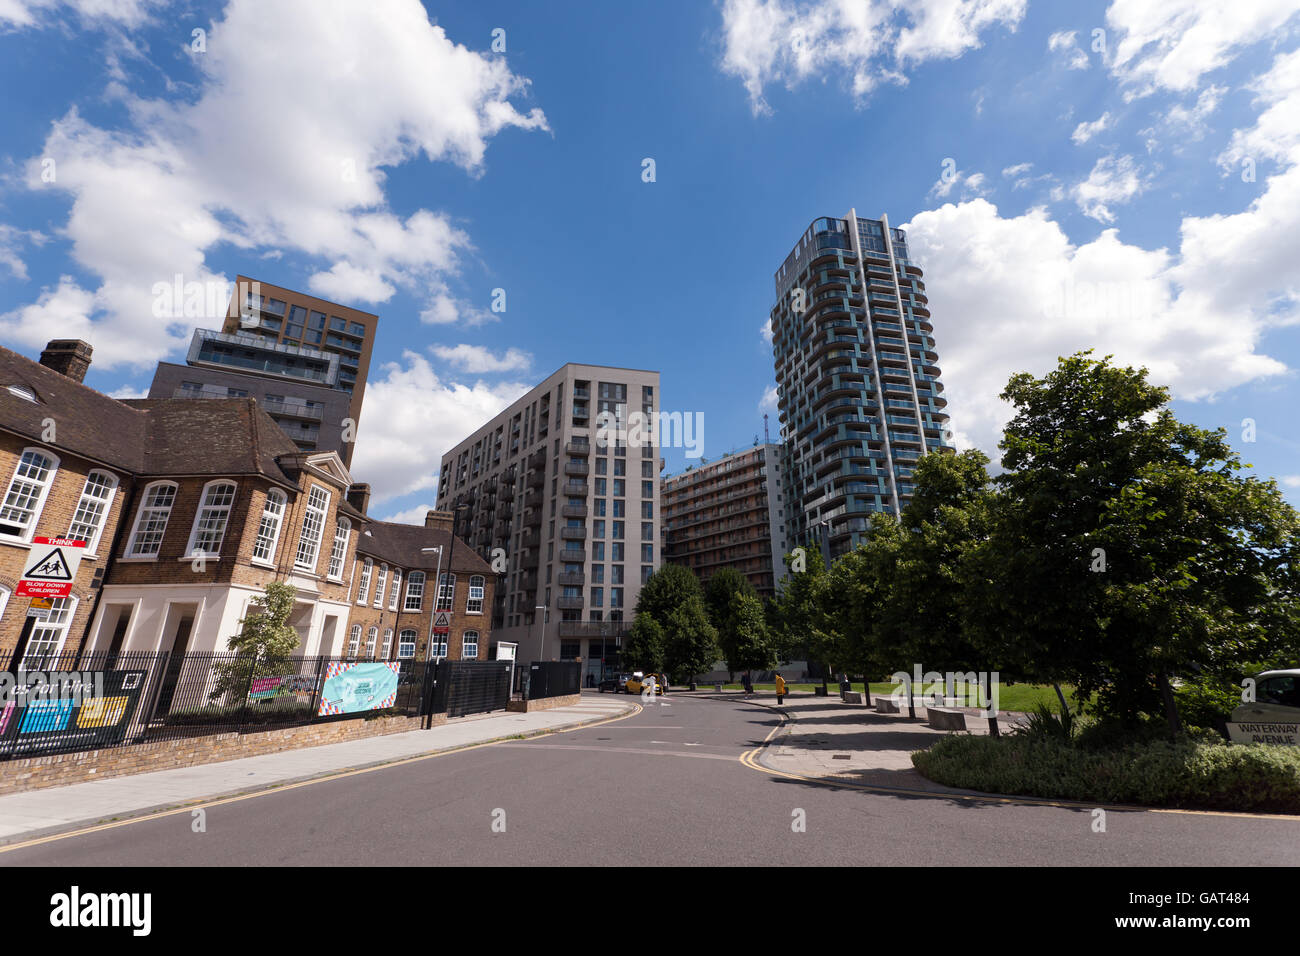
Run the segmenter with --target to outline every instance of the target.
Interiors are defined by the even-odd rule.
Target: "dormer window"
[[[31,387],[23,384],[11,384],[6,387],[10,394],[16,397],[32,403],[39,403],[34,391]]]

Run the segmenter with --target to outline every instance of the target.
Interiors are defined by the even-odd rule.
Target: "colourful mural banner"
[[[395,661],[351,662],[338,661],[327,665],[317,716],[328,716],[364,712],[393,706],[396,700],[401,664]]]

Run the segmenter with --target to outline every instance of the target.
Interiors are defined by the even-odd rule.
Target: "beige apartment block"
[[[455,513],[455,531],[498,573],[493,632],[497,641],[518,643],[519,660],[583,659],[584,683],[616,668],[620,639],[630,625],[642,584],[660,564],[660,477],[659,412],[659,372],[568,363],[442,456],[437,508]]]
[[[771,598],[787,572],[784,562],[785,505],[781,488],[782,446],[773,442],[738,451],[664,479],[662,492],[665,539],[664,561],[690,567],[704,584],[720,569],[730,567],[745,575],[763,597]]]

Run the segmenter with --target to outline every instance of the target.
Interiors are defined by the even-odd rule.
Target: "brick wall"
[[[124,503],[131,493],[132,481],[122,473],[64,452],[44,449],[60,462],[44,504],[37,516],[34,536],[59,537],[67,534],[89,472],[98,469],[114,475],[119,482],[93,558],[84,556],[74,580],[73,595],[78,601],[74,616],[69,626],[65,645],[75,649],[85,631],[97,589],[92,584],[96,572],[105,566],[123,513]],[[6,538],[0,541],[0,585],[10,593],[0,621],[0,669],[6,667],[23,628],[30,599],[12,596],[29,555],[29,545]],[[0,439],[0,495],[5,495],[25,447],[42,448],[40,444],[5,434]]]
[[[421,729],[425,717],[385,717],[328,722],[247,734],[231,733],[132,745],[111,749],[27,758],[0,763],[0,795],[84,782],[99,779],[221,762],[291,749],[298,749]],[[445,714],[434,714],[433,726],[446,723]]]
[[[580,702],[581,694],[574,694],[541,699],[524,701],[512,700],[508,702],[507,710],[513,712],[522,712],[545,711],[574,705]]]

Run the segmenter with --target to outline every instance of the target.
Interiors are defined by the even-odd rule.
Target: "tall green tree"
[[[623,642],[620,652],[620,659],[624,667],[630,670],[662,673],[665,666],[665,655],[666,639],[663,627],[650,615],[639,613]]]
[[[719,630],[718,639],[722,655],[727,662],[729,670],[746,672],[772,669],[778,662],[775,644],[767,626],[762,599],[755,593],[741,589],[732,594],[730,609],[725,619],[724,629]]]
[[[662,625],[666,623],[671,612],[686,603],[691,597],[703,597],[703,590],[697,577],[688,567],[672,564],[664,564],[649,577],[639,593],[636,609],[636,615],[648,614]]]
[[[771,606],[770,621],[778,655],[783,660],[801,659],[827,663],[838,653],[833,619],[826,613],[827,606],[828,570],[817,547],[812,544],[795,549],[784,557],[789,572]]]
[[[696,675],[710,670],[718,659],[717,632],[710,622],[702,596],[695,594],[671,611],[664,626],[664,671],[680,681],[690,681]]]
[[[1082,696],[1096,694],[1100,711],[1132,725],[1144,715],[1163,714],[1175,733],[1180,723],[1171,688],[1173,678],[1236,661],[1259,660],[1281,647],[1297,649],[1297,559],[1300,555],[1300,523],[1273,483],[1249,477],[1222,429],[1211,431],[1178,421],[1168,407],[1168,390],[1148,383],[1146,369],[1121,368],[1082,352],[1065,359],[1042,379],[1023,373],[1012,377],[1002,397],[1017,408],[1001,442],[1003,472],[993,482],[1001,492],[992,510],[989,535],[970,555],[965,571],[968,633],[986,647],[995,646],[1030,678],[1075,682]]]
[[[746,576],[734,568],[724,567],[715,572],[704,586],[704,598],[711,622],[719,632],[721,641],[724,632],[728,629],[733,597],[738,593],[757,596],[756,590]]]
[[[248,615],[242,620],[239,634],[227,639],[229,652],[239,655],[238,659],[219,662],[214,668],[217,678],[209,699],[214,700],[226,694],[243,696],[252,678],[282,675],[292,653],[300,644],[298,632],[288,623],[295,606],[297,589],[286,582],[273,581],[266,586],[265,591],[250,602]]]

